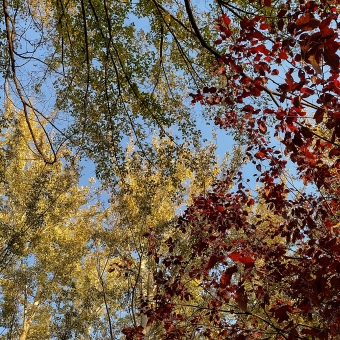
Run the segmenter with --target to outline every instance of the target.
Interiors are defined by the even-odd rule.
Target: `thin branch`
[[[3,10],[5,18],[5,22],[7,37],[8,46],[8,50],[11,62],[12,75],[16,90],[21,102],[22,103],[25,117],[25,120],[31,136],[36,149],[43,159],[45,163],[50,164],[54,164],[57,160],[57,156],[52,144],[49,142],[51,150],[53,154],[52,160],[47,156],[41,148],[34,132],[30,121],[28,109],[28,105],[24,95],[22,91],[20,82],[16,74],[16,63],[14,51],[14,43],[15,32],[14,23],[12,18],[9,13],[8,8],[8,0],[3,0]],[[43,133],[46,133],[45,129]]]
[[[88,41],[87,26],[86,14],[85,9],[84,2],[85,1],[81,0],[81,5],[83,21],[83,25],[85,42],[86,63],[87,67],[87,75],[86,88],[84,106],[84,112],[86,113],[87,104],[88,98],[89,89],[90,81],[90,68],[89,49]]]
[[[100,261],[97,257],[97,262],[99,263],[96,267],[99,280],[102,288],[104,303],[106,311],[108,321],[109,325],[110,339],[113,340],[114,340],[112,323],[111,320],[110,311],[107,300],[106,296],[105,285],[103,279],[103,273],[100,273]],[[108,261],[108,258],[104,267],[104,271]]]

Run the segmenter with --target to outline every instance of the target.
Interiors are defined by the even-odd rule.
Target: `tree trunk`
[[[30,331],[30,327],[35,316],[37,309],[41,302],[40,293],[41,288],[42,287],[38,286],[34,301],[29,311],[27,307],[25,302],[24,308],[23,325],[23,329],[20,335],[19,340],[26,340],[29,332]]]
[[[146,295],[143,294],[145,299],[149,302],[150,300],[152,288],[152,276],[149,270],[147,270],[146,290]],[[141,325],[144,329],[144,332],[147,337],[148,337],[148,335],[150,327],[147,326],[148,320],[148,318],[146,314],[141,314]],[[145,290],[145,287],[144,288]]]

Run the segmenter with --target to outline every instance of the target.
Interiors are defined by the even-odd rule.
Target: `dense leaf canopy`
[[[226,339],[337,339],[340,333],[339,294],[340,277],[339,216],[339,72],[338,14],[336,5],[325,1],[296,4],[290,3],[280,6],[276,21],[265,15],[255,14],[242,18],[237,32],[232,32],[232,18],[225,14],[217,18],[217,28],[221,33],[215,44],[226,46],[226,50],[216,64],[216,73],[226,74],[227,87],[206,87],[192,94],[193,101],[208,105],[227,103],[224,115],[214,121],[224,129],[236,129],[242,132],[247,145],[246,153],[256,168],[255,177],[260,186],[254,194],[248,187],[240,170],[235,176],[227,173],[224,180],[216,181],[210,193],[199,196],[178,221],[177,227],[191,242],[191,256],[184,254],[172,244],[165,254],[153,247],[154,256],[162,263],[154,278],[159,290],[147,314],[153,322],[162,321],[165,331],[164,339],[182,339],[194,334],[199,337]],[[183,317],[175,308],[183,303],[194,311],[189,317]],[[189,283],[194,281],[202,288],[201,299],[197,304],[197,297]],[[296,169],[295,179],[287,176],[288,164]]]
[[[339,56],[339,1],[213,1],[205,3],[181,1],[44,0],[17,1],[3,0],[0,52],[4,94],[0,126],[0,178],[1,182],[0,219],[0,339],[248,339],[339,339],[340,330],[339,157],[340,153]],[[232,135],[239,144],[230,161],[219,165],[215,155],[216,146],[203,140],[196,121],[204,119],[213,122],[224,132]],[[80,170],[79,161],[84,157],[95,163],[98,183],[93,178],[87,187],[79,187]],[[257,186],[242,171],[242,165],[248,161],[253,164],[253,173]],[[192,106],[198,103],[204,107],[203,119]]]
[[[3,33],[2,47],[3,73],[8,86],[6,95],[10,94],[16,104],[24,109],[27,125],[32,118],[48,123],[45,132],[51,139],[50,150],[41,151],[38,144],[34,141],[36,152],[48,162],[55,162],[61,144],[66,143],[84,153],[96,162],[98,173],[104,177],[114,177],[111,172],[112,166],[117,167],[123,162],[128,138],[132,135],[138,148],[151,163],[153,158],[149,156],[151,136],[156,129],[161,137],[174,139],[173,152],[174,156],[185,140],[192,143],[200,136],[193,112],[185,103],[187,91],[210,83],[211,57],[200,44],[188,20],[184,4],[171,1],[161,4],[156,1],[127,2],[86,0],[81,2],[57,0],[59,1],[27,2],[3,1],[3,15],[6,24]],[[208,40],[216,33],[211,30],[213,10],[198,7],[196,14]]]

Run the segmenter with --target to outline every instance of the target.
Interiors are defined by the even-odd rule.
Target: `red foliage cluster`
[[[148,310],[149,322],[162,324],[165,330],[164,339],[185,339],[194,334],[197,338],[236,339],[340,339],[340,243],[338,223],[340,218],[340,123],[338,33],[340,26],[336,4],[326,0],[302,2],[298,7],[287,2],[279,11],[275,20],[259,15],[241,19],[236,38],[231,29],[231,19],[225,14],[215,22],[221,37],[215,43],[227,49],[215,66],[215,72],[226,76],[227,82],[224,88],[206,88],[192,95],[193,103],[199,102],[206,105],[226,105],[225,115],[214,120],[223,129],[235,129],[244,135],[248,144],[246,153],[256,166],[257,180],[262,184],[257,197],[253,197],[245,185],[240,171],[235,177],[226,175],[224,181],[217,181],[208,195],[197,197],[178,222],[178,227],[191,243],[191,255],[186,257],[169,240],[169,254],[158,254],[155,248],[150,249],[163,269],[156,272],[154,278],[157,291],[152,309]],[[296,164],[298,179],[313,189],[302,193],[283,181],[288,161]],[[188,283],[196,278],[200,284],[200,298],[194,297]],[[267,137],[272,133],[278,137],[284,150],[270,144]],[[180,313],[184,306],[193,312]],[[266,212],[258,210],[261,204],[266,207]],[[231,182],[237,189],[229,190]]]

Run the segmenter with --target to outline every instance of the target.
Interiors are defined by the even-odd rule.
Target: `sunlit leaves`
[[[199,262],[190,259],[185,263],[178,263],[164,254],[163,263],[174,266],[183,276],[188,271],[190,276],[202,281],[201,285],[207,291],[205,308],[209,310],[209,323],[201,315],[191,322],[200,325],[195,329],[206,337],[212,327],[218,329],[214,335],[221,338],[241,339],[262,337],[295,339],[310,336],[316,339],[336,339],[340,333],[338,308],[340,304],[338,291],[340,262],[338,221],[339,215],[339,181],[338,146],[340,137],[338,99],[339,72],[337,10],[324,1],[309,1],[298,5],[290,3],[278,10],[278,21],[256,14],[233,18],[240,26],[228,43],[224,43],[223,17],[218,19],[221,38],[218,46],[225,46],[226,50],[216,65],[216,75],[222,67],[231,71],[227,78],[227,86],[213,89],[206,88],[191,95],[193,102],[209,105],[224,105],[225,115],[217,117],[214,122],[227,131],[233,130],[244,133],[245,153],[255,166],[254,176],[259,184],[256,195],[249,190],[241,172],[229,177],[227,173],[223,181],[218,181],[207,195],[199,196],[178,221],[178,228],[193,241],[192,252]],[[178,289],[165,294],[168,304],[189,291],[183,279],[176,282]],[[156,281],[160,290],[166,290],[167,284],[160,275]],[[166,317],[175,330],[180,328],[180,320]],[[288,163],[296,166],[295,177],[288,177]],[[158,320],[164,320],[166,315],[158,310]],[[278,140],[274,144],[271,138],[272,134]],[[260,5],[272,6],[269,2]],[[192,302],[191,306],[194,311],[196,307]]]

